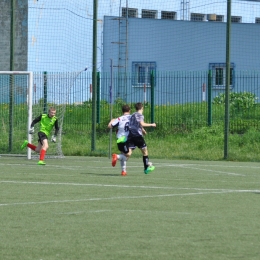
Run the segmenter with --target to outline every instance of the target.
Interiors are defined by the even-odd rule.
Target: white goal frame
[[[3,75],[26,75],[28,76],[28,80],[27,97],[28,114],[27,129],[27,139],[30,144],[32,140],[32,136],[29,133],[30,126],[32,121],[32,99],[33,81],[33,72],[29,71],[1,71],[0,74]],[[31,159],[31,149],[28,149],[27,147],[27,159]]]

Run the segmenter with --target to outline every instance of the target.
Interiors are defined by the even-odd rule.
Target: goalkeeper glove
[[[33,134],[34,132],[34,127],[31,127],[29,131],[29,134]]]
[[[51,139],[52,142],[56,143],[56,136],[54,134]]]

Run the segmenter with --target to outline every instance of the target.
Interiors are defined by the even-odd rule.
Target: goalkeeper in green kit
[[[40,154],[38,165],[45,165],[44,159],[45,157],[46,152],[49,146],[48,143],[48,135],[49,137],[54,126],[55,128],[55,132],[51,139],[52,142],[56,142],[56,137],[58,133],[59,130],[58,121],[55,115],[56,113],[56,109],[52,107],[48,110],[48,114],[42,114],[33,120],[30,127],[29,134],[33,134],[34,132],[34,125],[39,122],[40,122],[40,130],[38,133],[38,146],[31,144],[26,140],[24,142],[21,147],[22,150],[26,147],[27,147]]]

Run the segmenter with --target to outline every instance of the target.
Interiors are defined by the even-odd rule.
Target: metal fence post
[[[154,71],[151,71],[151,123],[154,123],[155,122],[154,107],[155,100],[154,99],[154,95],[155,79],[155,75]]]
[[[47,73],[45,70],[44,75],[44,85],[43,92],[44,90],[43,97],[43,112],[46,113],[47,113]]]
[[[100,72],[97,72],[97,87],[96,91],[97,93],[96,98],[97,96],[97,100],[96,103],[97,101],[96,107],[97,105],[97,118],[96,122],[99,123],[100,123]]]
[[[208,126],[211,126],[212,124],[212,70],[209,70],[208,73]]]

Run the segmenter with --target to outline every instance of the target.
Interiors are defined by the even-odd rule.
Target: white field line
[[[104,187],[123,188],[127,188],[146,189],[156,189],[161,190],[159,189],[166,190],[191,190],[200,191],[204,191],[231,192],[259,192],[260,194],[260,190],[245,190],[225,189],[218,189],[198,188],[183,188],[173,187],[153,186],[149,186],[137,185],[139,186],[133,185],[125,185],[105,184],[92,184],[84,183],[86,184],[80,183],[61,183],[45,182],[41,182],[13,181],[0,181],[0,183],[6,183],[23,184],[27,184],[46,185],[57,185],[76,186],[81,186]]]
[[[205,171],[214,173],[221,174],[236,176],[247,176],[245,175],[236,173],[217,170],[211,170],[207,167],[219,167],[245,168],[256,169],[260,169],[260,167],[243,166],[239,165],[238,166],[224,165],[217,165],[205,164],[207,165],[201,164],[167,164],[161,163],[163,164],[154,164],[157,168],[164,167],[172,167],[185,168],[189,169]],[[54,165],[45,165],[44,168],[46,167],[57,168],[61,168],[67,170],[73,171],[81,169],[86,169],[86,168],[90,169],[94,169],[98,168],[92,165],[91,166],[86,164],[87,165],[81,166],[74,166]],[[23,167],[23,166],[33,168],[38,168],[39,170],[39,165],[23,164],[8,164],[0,163],[0,165],[12,166],[16,166]],[[99,169],[111,169],[111,165],[102,167],[98,166]],[[139,166],[133,165],[135,166],[129,166],[129,164],[128,164],[127,168],[139,168],[143,166]],[[208,168],[207,169],[203,168],[197,168],[192,166],[206,167]],[[100,161],[92,161],[95,162],[100,163]]]
[[[191,167],[183,166],[182,168],[197,170],[205,171],[210,172],[225,174],[229,175],[240,176],[244,176],[246,175],[240,174],[229,172],[225,172],[216,170],[212,170],[199,168]]]
[[[2,180],[0,183],[5,183],[22,184],[26,184],[46,185],[55,185],[74,186],[83,186],[104,187],[123,188],[129,188],[146,189],[150,189],[177,190],[188,190],[207,191],[222,191],[227,192],[225,191],[231,192],[236,191],[238,190],[224,189],[217,189],[197,188],[178,188],[174,187],[156,186],[130,185],[125,185],[105,184],[99,184],[79,183],[75,183],[63,182],[65,183],[57,182],[36,182],[30,181],[32,182],[26,181],[18,181]],[[252,190],[244,190],[249,192]],[[260,190],[257,191],[260,192]]]
[[[165,165],[159,165],[153,164],[157,167],[175,167],[191,169],[218,173],[230,175],[239,176],[246,176],[244,175],[230,172],[226,172],[214,170],[205,169],[192,167],[188,167],[187,165],[180,164],[182,165],[175,164]],[[98,167],[88,166],[90,165],[80,166],[68,166],[50,165],[44,165],[46,166],[41,166],[43,167],[60,168],[70,170],[76,170],[89,168],[94,169],[95,169]],[[11,166],[18,166],[20,167],[25,166],[26,168],[30,167],[31,168],[38,168],[39,170],[39,166],[37,165],[19,164],[1,164],[0,162],[0,165]],[[111,169],[111,166],[104,166],[106,167],[99,166],[98,168],[101,169]],[[126,167],[131,168],[142,168],[142,166],[129,166],[129,165]],[[211,165],[200,165],[207,167]]]
[[[221,194],[235,192],[254,192],[252,191],[247,191],[249,190],[241,191],[235,191],[229,190],[231,191],[225,190],[227,191],[211,192],[204,192],[192,193],[172,194],[153,195],[133,196],[114,197],[102,198],[91,198],[87,199],[71,200],[56,200],[50,201],[34,202],[30,202],[12,203],[0,204],[0,207],[7,206],[26,205],[49,204],[54,203],[64,203],[79,202],[96,201],[113,200],[132,199],[155,198],[166,197],[185,196],[203,195],[214,194]],[[257,191],[260,192],[260,190]]]
[[[145,213],[145,214],[149,213],[156,214],[154,213],[161,214],[173,214],[171,213],[182,215],[191,215],[191,213],[189,212],[180,212],[164,211],[160,211],[156,210],[156,212],[151,210],[123,210],[119,209],[113,210],[109,209],[106,209],[102,210],[94,210],[82,211],[68,212],[64,212],[56,213],[54,214],[61,215],[77,215],[91,213],[96,213],[113,212],[117,212],[116,214],[119,212],[126,213],[130,212],[135,213]]]
[[[234,165],[208,164],[193,164],[195,163],[188,164],[190,163],[185,164],[181,163],[182,164],[168,163],[152,163],[157,167],[191,167],[195,166],[200,167],[209,167],[230,168],[243,168],[256,169],[260,169],[260,166],[239,165]],[[75,165],[71,166],[70,165],[66,166],[62,165],[50,165],[46,164],[45,167],[49,167],[74,168],[87,168],[85,167],[92,168],[96,168],[96,167],[92,165],[88,165],[88,163],[96,163],[100,164],[101,163],[105,163],[107,162],[99,161],[86,161],[84,166],[78,166],[80,165],[74,166]],[[0,165],[7,166],[17,166],[34,167],[38,168],[40,167],[36,164],[24,163],[1,163],[0,161]],[[131,161],[127,161],[127,166],[131,168],[138,168],[143,166],[143,165],[140,161],[140,165],[136,165],[136,162]],[[100,165],[98,165],[98,168],[111,168],[111,164],[110,161],[108,162],[109,166],[100,167]],[[84,161],[79,161],[82,162]]]
[[[213,167],[230,168],[245,168],[260,169],[260,166],[242,165],[236,165],[214,164],[208,164],[190,163],[185,164],[181,163],[179,164],[169,163],[154,163],[155,166],[160,167],[172,167],[170,166],[178,167],[195,166]]]
[[[53,203],[65,203],[74,202],[95,201],[110,200],[129,199],[152,198],[166,197],[183,196],[205,195],[210,194],[214,194],[237,193],[260,193],[260,190],[245,190],[223,189],[212,189],[190,188],[179,188],[169,187],[147,186],[140,186],[118,185],[96,184],[91,184],[69,183],[62,183],[40,182],[30,182],[8,181],[1,181],[0,183],[5,183],[26,184],[49,185],[63,185],[84,186],[107,187],[127,188],[156,189],[184,190],[195,190],[200,192],[191,193],[171,194],[154,195],[134,196],[113,197],[105,198],[92,198],[76,200],[56,200],[52,201],[32,202],[10,203],[6,203],[0,204],[0,206],[24,205],[46,204]]]
[[[15,166],[24,167],[29,168],[27,167],[34,168],[44,168],[48,167],[55,168],[62,168],[72,170],[78,170],[78,168],[83,168],[83,166],[72,166],[52,165],[48,165],[40,166],[36,164],[19,164],[15,163],[17,164],[10,163],[4,164],[5,163],[0,163],[0,167],[1,165],[6,166]],[[96,168],[95,166],[94,168]]]

